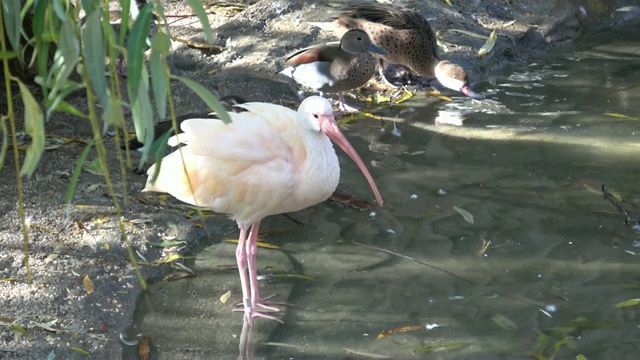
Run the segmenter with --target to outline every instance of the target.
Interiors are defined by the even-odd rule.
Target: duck
[[[366,32],[359,29],[354,29],[343,33],[340,41],[317,45],[294,51],[285,56],[285,68],[278,73],[291,78],[297,83],[322,93],[327,92],[338,93],[339,99],[338,104],[340,111],[357,111],[358,109],[345,103],[343,92],[363,86],[374,76],[376,67],[376,60],[372,53],[384,55],[385,51],[374,45]]]
[[[374,53],[379,60],[381,79],[386,80],[383,71],[383,61],[403,66],[421,77],[437,79],[441,85],[475,99],[483,99],[482,95],[474,92],[469,86],[469,80],[467,74],[461,66],[448,60],[441,60],[436,52],[437,44],[435,35],[431,27],[425,18],[415,11],[402,8],[390,4],[374,3],[362,3],[344,6],[340,13],[328,27],[326,23],[311,23],[322,28],[333,30],[338,37],[354,29],[360,29],[367,33],[373,44],[386,53]]]

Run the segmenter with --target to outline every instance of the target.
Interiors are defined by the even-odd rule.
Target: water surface
[[[291,216],[304,223],[298,226],[281,215],[264,220],[260,230],[279,230],[263,239],[288,251],[259,250],[258,261],[260,274],[304,274],[314,280],[276,277],[262,283],[262,294],[279,293],[279,299],[296,305],[285,309],[283,326],[257,318],[251,340],[256,358],[285,359],[359,358],[349,350],[397,358],[482,359],[516,359],[552,357],[555,343],[559,348],[556,358],[568,359],[583,354],[588,359],[635,359],[640,349],[639,307],[618,308],[613,305],[639,296],[638,234],[619,211],[603,198],[601,185],[623,200],[632,217],[640,215],[638,189],[640,149],[640,56],[639,27],[631,27],[621,33],[603,35],[569,52],[510,67],[489,83],[478,84],[491,99],[481,102],[458,97],[451,103],[419,96],[386,113],[384,121],[366,120],[350,126],[346,134],[369,165],[386,202],[384,208],[365,212],[329,201]],[[237,237],[236,225],[222,216],[211,219],[211,245],[198,250],[195,261],[187,263],[198,272],[198,278],[154,284],[143,300],[132,332],[150,335],[158,359],[234,359],[237,355],[243,316],[229,311],[240,298],[238,271],[220,266],[234,263],[235,245],[220,241]],[[374,199],[356,166],[341,153],[342,175],[340,188],[359,198]],[[390,334],[376,341],[378,333],[407,326],[422,326],[420,330]],[[412,258],[417,262],[372,248],[386,249]],[[230,302],[222,304],[218,298],[231,290]],[[636,119],[604,115],[623,114]],[[449,345],[438,352],[428,350]]]

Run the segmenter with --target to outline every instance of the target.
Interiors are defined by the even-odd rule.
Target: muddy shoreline
[[[102,176],[83,171],[70,211],[64,206],[64,198],[75,161],[83,150],[83,145],[70,143],[44,153],[36,174],[24,182],[25,213],[29,220],[31,283],[27,283],[19,218],[13,157],[10,152],[0,175],[0,292],[0,321],[12,320],[26,330],[25,334],[9,326],[0,326],[0,359],[43,359],[53,353],[56,359],[87,359],[76,348],[89,352],[92,359],[115,359],[123,357],[119,335],[129,324],[141,289],[129,260],[127,249],[117,223],[112,201],[104,194],[108,192]],[[582,35],[623,26],[640,15],[640,7],[629,6],[627,1],[588,0],[510,1],[486,0],[453,2],[452,8],[440,0],[418,2],[398,1],[394,3],[418,10],[427,18],[448,51],[440,56],[462,64],[472,78],[472,86],[479,92],[491,87],[491,76],[507,64],[526,60],[554,50],[566,48]],[[173,74],[191,78],[220,95],[236,94],[251,100],[294,104],[299,101],[296,87],[289,81],[274,74],[284,55],[294,49],[333,39],[331,34],[311,26],[307,21],[329,21],[341,2],[262,0],[233,16],[211,14],[210,19],[218,44],[226,49],[221,53],[210,54],[175,43],[171,60]],[[208,218],[207,231],[193,225],[180,211],[159,203],[151,203],[140,194],[145,178],[126,170],[126,183],[121,183],[116,192],[128,194],[128,203],[121,200],[128,238],[135,250],[151,262],[162,256],[161,251],[146,244],[172,238],[186,241],[188,250],[210,234],[233,232],[235,225],[221,216]],[[57,113],[46,126],[46,133],[89,140],[91,133],[90,126],[81,119]],[[204,104],[184,87],[177,84],[172,90],[177,113],[204,110]],[[205,41],[198,23],[193,17],[171,23],[172,35],[196,41]],[[495,28],[499,35],[495,48],[484,58],[475,55],[485,41],[454,31],[456,29],[487,35]],[[183,1],[163,0],[166,15],[183,15],[191,12]],[[119,184],[121,178],[115,141],[108,139],[112,177]],[[165,272],[166,266],[141,268],[144,277],[156,278]],[[86,275],[93,280],[95,290],[89,295],[81,281]],[[79,96],[69,101],[82,110],[86,109],[86,98]],[[16,109],[17,118],[22,117],[22,109]]]

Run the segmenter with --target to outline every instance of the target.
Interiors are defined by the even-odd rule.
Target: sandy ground
[[[30,263],[33,282],[27,283],[17,196],[13,157],[10,152],[0,177],[0,325],[0,359],[44,359],[54,353],[56,359],[85,359],[78,349],[89,352],[94,359],[115,359],[123,357],[119,335],[130,322],[141,288],[128,258],[127,248],[117,223],[112,200],[107,197],[103,177],[84,171],[81,176],[71,209],[65,209],[64,198],[75,161],[83,150],[83,145],[71,143],[45,153],[34,176],[24,181],[25,213],[29,221]],[[419,10],[429,21],[448,51],[441,56],[455,61],[466,67],[477,92],[490,88],[491,76],[507,63],[527,60],[530,56],[569,44],[583,33],[620,26],[640,13],[638,7],[627,6],[631,1],[588,0],[506,1],[497,0],[453,1],[453,8],[439,0],[394,2]],[[208,54],[176,42],[172,59],[172,73],[194,79],[219,95],[236,94],[251,100],[293,103],[299,102],[296,86],[274,74],[284,55],[294,49],[332,39],[331,34],[309,26],[306,21],[328,21],[343,1],[326,2],[312,1],[263,0],[232,16],[213,14],[209,16],[218,44],[226,48],[222,53]],[[163,256],[159,250],[148,245],[147,241],[161,241],[167,235],[186,241],[188,249],[207,236],[205,231],[192,225],[180,211],[167,210],[167,206],[150,205],[140,193],[145,178],[126,170],[126,182],[122,182],[114,140],[107,139],[112,175],[118,185],[116,192],[127,195],[127,203],[120,197],[127,236],[134,250],[150,261]],[[90,139],[90,126],[81,119],[57,113],[46,126],[47,133],[83,139]],[[172,35],[196,41],[205,41],[196,18],[190,17],[177,22],[170,18]],[[177,84],[172,88],[177,114],[204,108],[204,104],[184,87]],[[500,35],[494,49],[480,60],[475,54],[485,41],[453,31],[459,29],[486,35],[494,28]],[[234,224],[221,217],[213,217],[207,224],[210,235],[233,231]],[[163,0],[166,15],[182,15],[191,13],[184,1]],[[168,267],[141,267],[145,278],[158,278]],[[92,280],[95,290],[89,295],[82,283],[86,275]],[[86,98],[80,95],[69,101],[84,110]]]

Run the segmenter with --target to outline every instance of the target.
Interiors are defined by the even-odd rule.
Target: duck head
[[[443,86],[453,90],[458,91],[474,99],[480,100],[484,98],[483,96],[471,90],[468,84],[468,78],[466,73],[462,67],[447,60],[441,60],[436,66],[434,71],[437,79]]]

